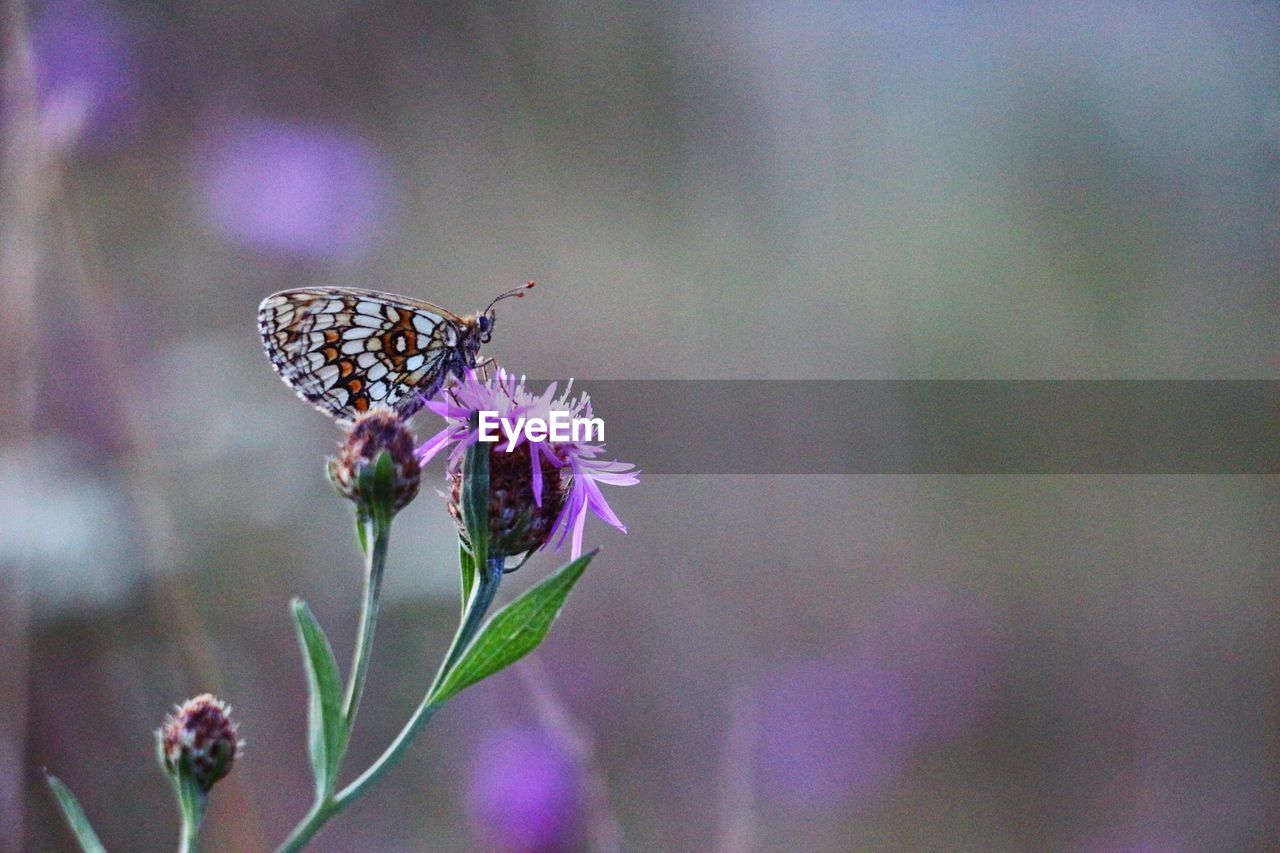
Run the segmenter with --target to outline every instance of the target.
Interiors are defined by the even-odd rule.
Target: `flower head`
[[[490,462],[488,516],[491,553],[507,556],[525,554],[542,546],[554,531],[556,521],[565,502],[566,490],[560,473],[544,458],[534,456],[530,443],[525,442],[510,452],[492,452]],[[447,507],[465,541],[468,536],[460,504],[464,476],[461,464],[450,464],[448,474],[451,488]],[[541,483],[538,493],[534,493],[532,464],[540,465]]]
[[[496,541],[500,532],[509,538],[517,534],[522,549],[503,552],[511,556],[549,544],[558,532],[557,549],[569,538],[573,558],[581,555],[583,531],[588,509],[619,530],[627,530],[603,497],[599,484],[632,485],[638,482],[638,472],[628,463],[602,459],[604,444],[584,439],[531,441],[522,433],[513,438],[509,452],[507,439],[493,445],[490,454],[490,527]],[[418,448],[418,458],[425,463],[451,444],[450,469],[454,487],[450,510],[459,518],[456,508],[463,450],[478,441],[478,431],[470,427],[473,416],[480,412],[496,412],[498,417],[513,422],[518,418],[551,420],[551,412],[568,412],[570,417],[592,418],[592,407],[586,394],[570,398],[572,380],[559,397],[554,382],[539,396],[526,391],[524,383],[499,368],[491,379],[480,379],[472,370],[446,393],[425,405],[446,420],[447,426]]]
[[[378,408],[361,417],[353,426],[339,456],[330,458],[327,469],[332,483],[338,492],[361,507],[367,507],[375,499],[373,471],[379,457],[384,451],[388,453],[392,467],[390,511],[394,513],[404,508],[418,493],[420,481],[420,467],[414,451],[414,439],[401,418],[389,409]]]
[[[244,745],[236,737],[238,725],[230,720],[230,708],[210,694],[202,694],[175,708],[175,712],[167,717],[157,734],[161,762],[166,772],[173,776],[189,774],[202,791],[207,793],[214,784],[230,772],[237,754]]]

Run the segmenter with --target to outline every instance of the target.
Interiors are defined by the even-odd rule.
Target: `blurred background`
[[[75,790],[109,849],[169,850],[178,831],[167,782],[155,768],[152,733],[171,704],[208,689],[233,703],[249,751],[213,796],[205,837],[210,850],[265,850],[278,843],[309,805],[304,682],[286,605],[295,594],[311,602],[345,663],[354,635],[361,574],[348,511],[321,474],[340,433],[272,375],[254,326],[256,304],[271,291],[307,285],[375,286],[469,312],[526,278],[541,284],[527,300],[504,304],[491,354],[517,374],[594,379],[1277,378],[1277,226],[1280,155],[1280,7],[1270,3],[464,3],[5,1],[0,330],[5,395],[0,420],[0,850],[71,850],[39,770],[48,766]],[[589,522],[586,541],[605,547],[544,645],[527,663],[466,692],[440,714],[391,777],[327,828],[315,850],[927,850],[1238,851],[1278,849],[1280,491],[1274,476],[689,476],[652,476],[609,495],[630,534]],[[427,488],[396,525],[383,619],[349,769],[364,767],[399,728],[427,683],[456,620],[456,542],[441,500]],[[511,579],[508,596],[559,564],[542,554]]]

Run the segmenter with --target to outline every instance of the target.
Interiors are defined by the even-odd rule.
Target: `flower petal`
[[[605,522],[625,532],[625,527],[612,510],[597,486],[588,476],[585,481],[585,488],[587,495],[587,502],[591,509]]]
[[[570,553],[571,559],[576,559],[582,554],[582,544],[583,532],[586,516],[586,508],[584,505],[578,512],[573,525],[573,534]]]
[[[453,427],[450,425],[426,441],[416,452],[419,462],[424,465],[432,459],[436,454],[453,440]]]
[[[531,444],[531,451],[530,455],[531,463],[531,482],[535,505],[540,508],[542,507],[543,476],[541,460],[541,453],[536,444]]]

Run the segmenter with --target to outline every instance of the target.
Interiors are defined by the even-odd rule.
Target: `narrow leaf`
[[[74,794],[60,779],[46,772],[46,781],[55,796],[66,819],[82,850],[86,853],[105,853],[105,849],[89,822],[86,815]]]
[[[358,543],[363,554],[368,554],[369,546],[366,518],[362,513],[357,513],[356,518],[356,527]]]
[[[464,615],[477,579],[476,565],[470,552],[464,544],[460,543],[459,556],[461,575],[461,604]]]
[[[540,644],[560,610],[566,598],[596,553],[592,551],[567,564],[529,589],[517,599],[499,611],[488,621],[432,695],[431,704],[438,704],[471,685],[517,661]]]
[[[338,670],[331,647],[323,631],[305,602],[294,598],[292,606],[307,675],[310,698],[308,716],[309,738],[308,746],[318,795],[322,797],[332,793],[335,785],[337,765],[345,745],[345,728],[342,717],[342,689]]]

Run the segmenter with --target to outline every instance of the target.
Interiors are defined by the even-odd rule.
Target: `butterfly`
[[[495,319],[494,306],[503,299],[520,296],[535,283],[531,281],[496,297],[484,311],[464,317],[426,302],[378,291],[352,288],[304,288],[278,292],[264,299],[258,308],[258,327],[268,356],[276,372],[302,398],[345,425],[377,406],[388,406],[407,419],[436,394],[447,379],[476,366],[480,347],[490,341]]]

